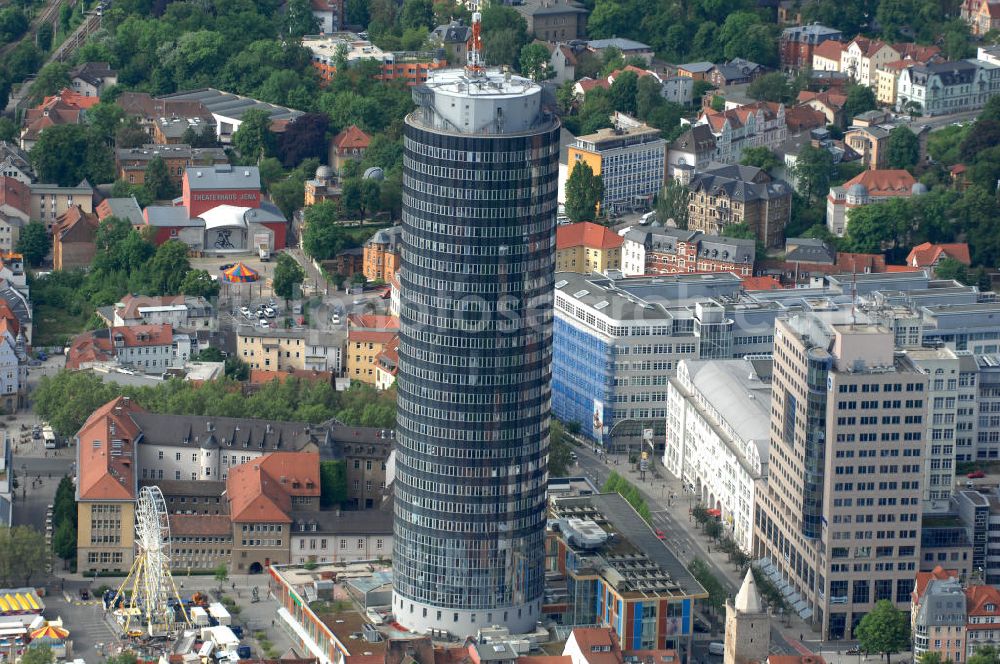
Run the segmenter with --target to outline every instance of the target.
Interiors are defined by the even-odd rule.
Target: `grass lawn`
[[[49,346],[64,346],[70,338],[84,330],[90,315],[87,311],[77,316],[70,315],[65,310],[38,303],[35,307],[32,335],[32,345],[36,347]]]

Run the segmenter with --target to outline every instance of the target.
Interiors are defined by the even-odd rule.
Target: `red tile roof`
[[[844,272],[851,273],[881,273],[886,271],[886,265],[885,256],[881,254],[871,254],[838,252],[836,263],[837,267]]]
[[[846,103],[847,99],[846,95],[841,94],[834,92],[813,92],[804,90],[798,94],[797,101],[803,103],[815,100],[835,110],[841,109]]]
[[[75,205],[70,207],[61,215],[57,218],[57,225],[53,232],[54,236],[61,238],[80,224],[85,224],[84,228],[89,227],[89,233],[85,236],[76,238],[82,242],[92,242],[97,230],[100,221],[96,214],[83,211],[81,205]]]
[[[994,586],[986,585],[974,585],[966,588],[967,608],[967,614],[970,618],[974,616],[1000,616],[1000,589]],[[995,623],[980,624],[967,619],[967,629],[995,629]],[[986,609],[992,604],[992,609]]]
[[[172,326],[168,324],[159,324],[157,325],[143,325],[116,327],[112,329],[112,339],[122,338],[126,348],[172,345]]]
[[[77,492],[80,500],[135,500],[135,473],[133,462],[135,440],[141,431],[129,415],[142,410],[127,397],[118,397],[96,410],[86,421],[77,434],[79,467]]]
[[[950,578],[958,578],[959,574],[957,570],[945,570],[942,566],[938,565],[930,572],[917,572],[915,576],[915,587],[910,596],[918,600],[922,596],[928,585],[931,580],[946,580]]]
[[[370,314],[349,314],[347,318],[349,327],[360,328],[364,328],[376,330],[399,330],[399,321],[397,317],[393,316]]]
[[[352,125],[336,135],[333,139],[333,143],[338,150],[359,149],[368,149],[371,138],[356,126]]]
[[[620,664],[624,661],[617,635],[609,628],[577,628],[572,631],[571,638],[574,639],[580,651],[589,664]],[[608,647],[608,651],[603,650]]]
[[[0,176],[0,205],[7,205],[20,211],[26,215],[30,215],[30,188],[22,182],[12,177]]]
[[[376,363],[380,368],[394,376],[397,375],[399,365],[398,348],[399,342],[398,337],[395,337],[387,342],[382,350],[376,357]]]
[[[785,119],[788,130],[793,133],[799,133],[803,131],[820,127],[824,127],[827,123],[827,118],[822,112],[804,105],[790,108],[786,110]]]
[[[714,132],[720,132],[727,120],[732,128],[737,128],[745,125],[750,115],[758,113],[762,114],[764,121],[774,120],[782,104],[761,101],[731,109],[717,112],[707,112],[703,116]]]
[[[183,295],[169,296],[139,296],[131,294],[126,294],[115,306],[116,313],[124,320],[140,319],[139,308],[144,307],[167,306],[184,304],[185,299]]]
[[[47,104],[56,100],[61,100],[65,105],[78,110],[85,110],[91,108],[100,102],[100,98],[95,96],[89,96],[78,93],[69,88],[64,88],[56,95],[46,97],[42,103],[37,108],[42,108]]]
[[[606,250],[621,247],[624,239],[609,228],[590,222],[580,222],[556,227],[556,243],[557,249],[562,249],[583,246],[589,248]]]
[[[878,170],[868,170],[864,171],[850,180],[844,183],[843,187],[845,191],[855,184],[862,184],[867,190],[869,195],[878,197],[895,196],[911,196],[912,188],[916,181],[914,177],[907,171],[902,169],[880,169]]]
[[[576,83],[585,94],[592,89],[599,87],[607,89],[610,89],[611,85],[606,79],[593,79],[585,76]]]
[[[823,42],[817,46],[813,51],[814,56],[819,56],[829,60],[840,61],[842,53],[845,47],[841,42],[831,39]]]
[[[223,536],[232,535],[232,524],[228,515],[188,514],[169,514],[170,531],[172,536]]]
[[[86,364],[91,364],[97,362],[108,362],[113,358],[111,341],[106,335],[100,336],[93,331],[78,334],[70,343],[65,365],[66,369],[80,369]]]
[[[876,39],[871,39],[860,36],[853,39],[848,45],[848,48],[852,43],[856,43],[860,47],[863,57],[871,57],[878,53],[878,51],[887,46],[886,42]]]
[[[900,43],[891,45],[898,52],[902,60],[908,60],[912,62],[917,62],[925,64],[940,57],[941,50],[938,46],[930,45],[921,45],[913,43]]]
[[[312,452],[274,452],[230,469],[226,482],[226,491],[230,506],[231,521],[236,522],[258,522],[291,523],[292,496],[318,497],[320,493],[319,468],[319,454]]]
[[[750,276],[748,277],[742,277],[741,281],[743,289],[749,291],[757,291],[776,290],[782,288],[781,282],[776,278],[771,276]]]
[[[44,129],[52,126],[66,124],[79,124],[82,116],[82,108],[67,102],[58,96],[46,98],[43,103],[25,112],[23,138],[34,141]]]
[[[966,265],[970,265],[971,261],[968,244],[964,243],[934,244],[925,242],[912,248],[906,260],[908,265],[916,267],[930,267],[936,265],[938,261],[947,258],[952,258],[961,262]]]

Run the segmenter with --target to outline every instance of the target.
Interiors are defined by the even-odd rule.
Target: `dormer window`
[[[996,611],[996,605],[991,603],[989,603],[985,605],[985,610],[989,612],[993,612]]]

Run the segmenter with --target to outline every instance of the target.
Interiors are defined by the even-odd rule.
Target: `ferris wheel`
[[[170,573],[170,530],[166,502],[158,486],[146,486],[141,489],[135,510],[135,559],[128,575],[118,590],[109,608],[117,614],[126,634],[137,635],[143,631],[152,637],[169,633],[178,621],[176,610],[181,614],[180,622],[189,623],[188,617]]]

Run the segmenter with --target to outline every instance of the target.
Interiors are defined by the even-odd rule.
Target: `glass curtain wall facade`
[[[518,633],[533,630],[540,615],[544,581],[544,538],[551,388],[554,251],[559,121],[539,112],[526,132],[444,130],[426,123],[420,109],[406,119],[404,149],[401,293],[395,491],[394,613],[399,623],[422,634],[437,629],[462,638],[490,625],[503,625]],[[452,107],[479,101],[458,95],[450,101]],[[437,98],[431,113],[450,102]]]

